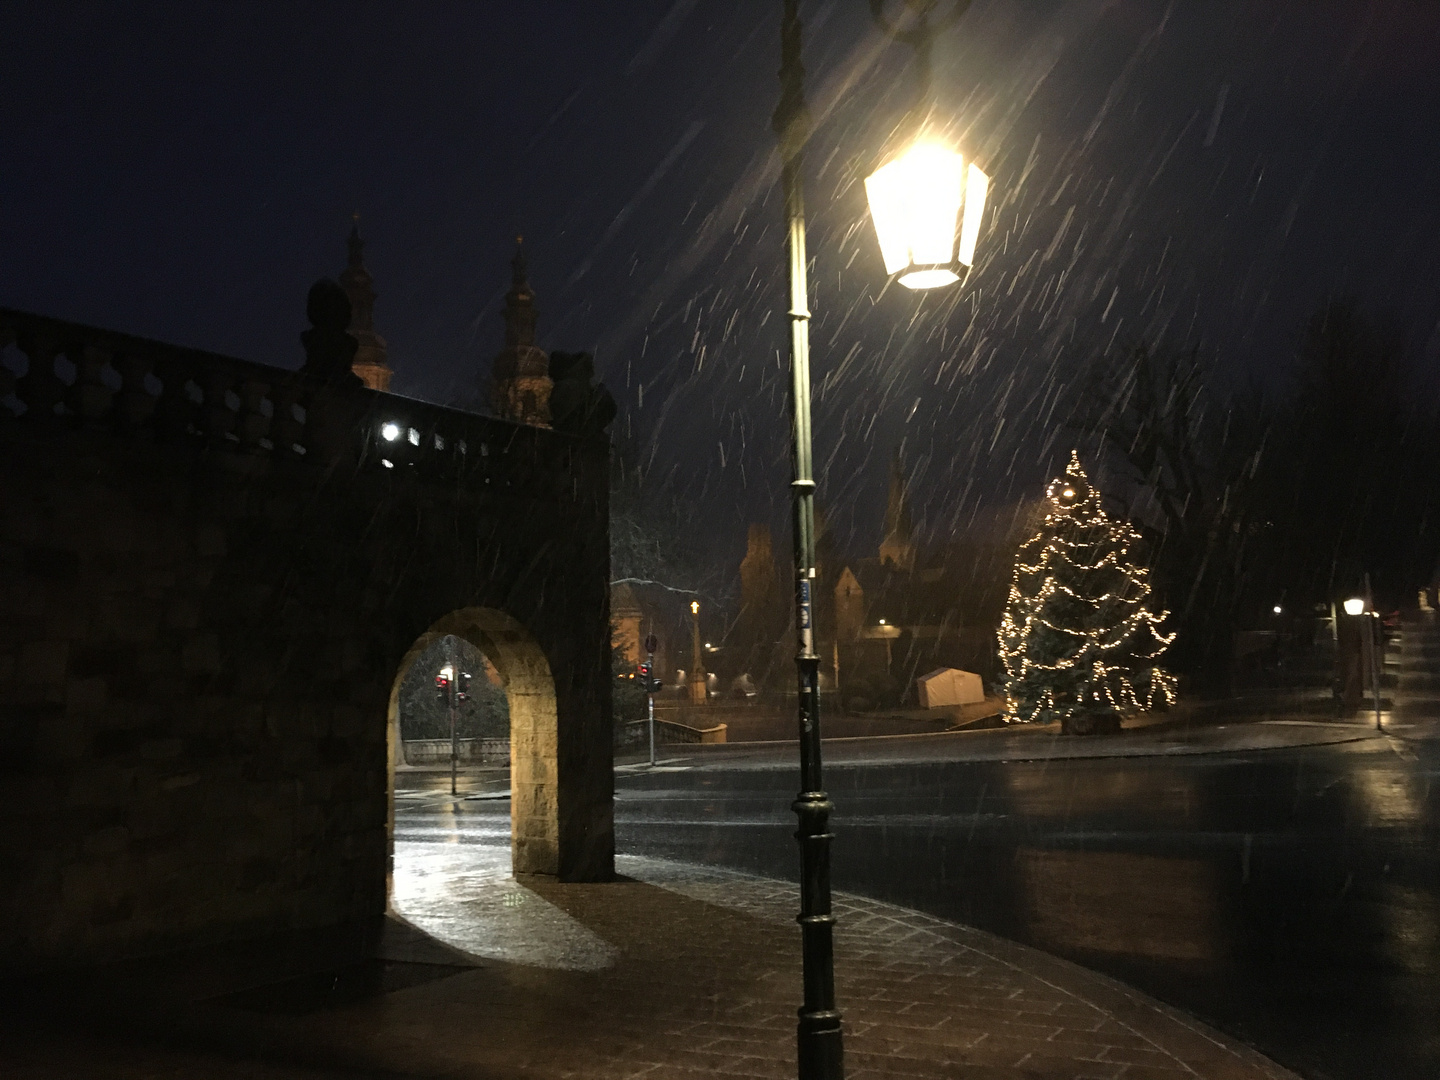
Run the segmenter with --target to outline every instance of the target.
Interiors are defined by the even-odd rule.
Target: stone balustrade
[[[371,953],[386,909],[394,693],[419,642],[454,632],[486,652],[504,679],[511,708],[516,865],[581,881],[613,876],[607,443],[492,419],[290,371],[3,309],[0,313],[0,798],[7,811],[0,823],[0,969],[58,971],[239,941],[342,940],[357,960]]]
[[[303,373],[12,310],[0,309],[0,420],[107,428],[116,434],[188,442],[259,459],[301,461],[328,467],[342,464],[451,478],[462,474],[474,484],[511,486],[570,472],[583,443],[574,438],[356,386],[330,386]]]

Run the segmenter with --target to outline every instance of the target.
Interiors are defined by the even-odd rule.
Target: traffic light
[[[468,690],[472,674],[464,672],[459,672],[457,682],[457,699],[462,701],[468,699]]]
[[[436,691],[441,700],[448,700],[454,670],[452,666],[448,664],[441,668],[435,679]]]
[[[637,667],[637,674],[643,688],[648,694],[660,691],[662,684],[659,679],[654,678],[650,663],[642,660]]]

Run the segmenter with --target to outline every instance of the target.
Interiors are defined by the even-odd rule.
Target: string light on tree
[[[1128,523],[1110,519],[1074,452],[1064,474],[1046,487],[1047,513],[1039,532],[1020,547],[997,642],[1006,677],[1007,722],[1059,722],[1074,731],[1092,730],[1097,716],[1131,710],[1146,710],[1175,702],[1176,678],[1156,663],[1176,635],[1162,633],[1161,624],[1169,612],[1150,612],[1148,570],[1131,562],[1130,549],[1141,537]]]

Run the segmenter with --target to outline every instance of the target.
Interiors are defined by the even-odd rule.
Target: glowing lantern
[[[973,263],[989,184],[988,176],[972,162],[967,167],[961,155],[936,143],[919,142],[866,178],[866,190],[887,273],[910,289],[929,289],[955,283]]]
[[[1365,610],[1365,601],[1361,598],[1353,597],[1345,600],[1343,605],[1345,613],[1352,616],[1357,616],[1363,614]]]

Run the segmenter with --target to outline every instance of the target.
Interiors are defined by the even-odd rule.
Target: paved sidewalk
[[[494,962],[546,965],[558,1015],[508,991],[486,994],[486,1006],[517,1033],[489,1051],[526,1075],[609,1077],[710,1075],[783,1078],[794,1076],[794,1010],[799,1000],[799,935],[794,922],[795,886],[730,872],[629,856],[618,861],[627,881],[602,887],[511,880],[504,849],[458,851],[417,844],[409,884],[397,880],[396,904],[411,923]],[[1123,985],[1037,951],[915,911],[837,893],[837,997],[845,1015],[847,1077],[1084,1078],[1274,1080],[1292,1075],[1251,1051]]]
[[[219,994],[212,984],[201,1001],[135,1008],[107,1041],[78,1042],[68,1021],[63,1038],[6,1031],[0,1073],[21,1080],[68,1076],[129,1080],[192,1077],[265,1080],[365,1075],[476,1078],[793,1077],[795,1010],[799,997],[799,935],[793,920],[795,886],[712,869],[631,857],[618,860],[624,881],[581,886],[509,877],[506,848],[416,844],[397,852],[396,905],[405,918],[393,920],[383,947],[385,993],[346,1003],[341,973]],[[847,1076],[1019,1080],[1285,1080],[1292,1075],[1242,1046],[1108,978],[1002,939],[891,905],[838,894],[837,991],[845,1022]]]

